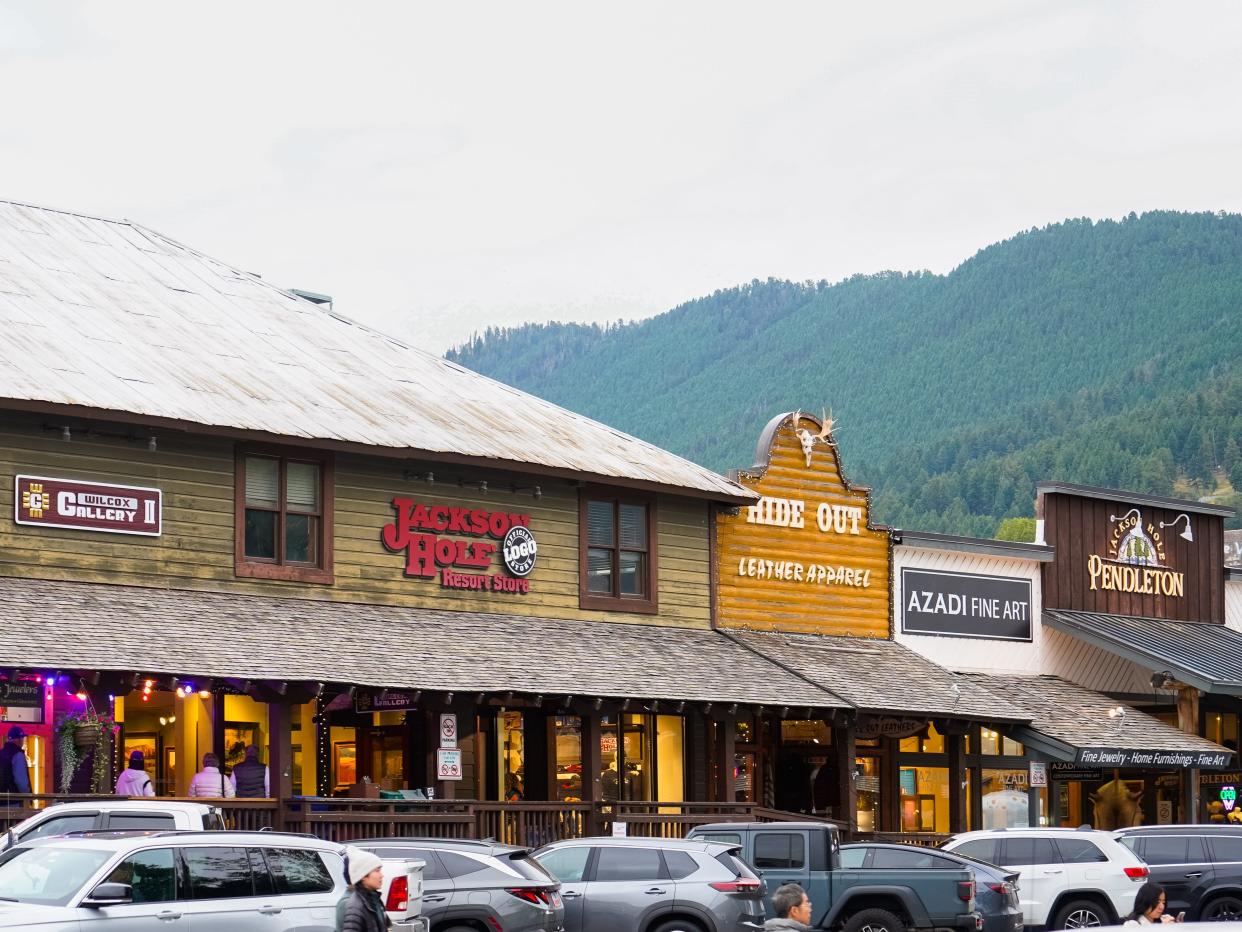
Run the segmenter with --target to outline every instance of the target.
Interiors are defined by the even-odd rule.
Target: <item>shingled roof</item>
[[[151,672],[229,679],[341,682],[381,688],[525,693],[840,708],[848,707],[839,697],[789,673],[712,630],[443,611],[194,591],[0,577],[0,655],[11,665],[27,668]]]
[[[471,462],[502,461],[570,477],[599,477],[731,502],[752,501],[756,496],[717,474],[659,448],[384,335],[136,224],[0,201],[0,402],[66,406],[146,424],[203,425],[226,431]]]

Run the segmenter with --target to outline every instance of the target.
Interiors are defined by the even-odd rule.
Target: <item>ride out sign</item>
[[[18,524],[44,527],[158,537],[162,531],[162,494],[160,489],[33,476],[17,475],[15,479],[15,520]]]
[[[442,588],[513,594],[528,594],[531,582],[526,578],[534,569],[538,547],[530,527],[530,515],[440,504],[427,504],[399,496],[391,500],[397,518],[382,528],[381,540],[387,551],[406,553],[404,576],[421,579],[439,579]],[[508,575],[490,572],[498,555]]]

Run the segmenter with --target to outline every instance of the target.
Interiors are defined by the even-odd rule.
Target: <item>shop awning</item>
[[[714,631],[650,625],[577,621],[127,586],[0,578],[0,666],[40,670],[127,671],[225,679],[342,683],[370,687],[471,692],[505,692],[743,704],[790,705],[820,709],[848,708],[848,703]]]
[[[1234,752],[1198,736],[1188,734],[1152,716],[1125,705],[1108,696],[1049,675],[1011,676],[973,674],[969,676],[988,692],[1001,697],[1024,712],[1030,723],[1005,729],[1010,736],[1056,760],[1078,763],[1089,767],[1143,768],[1148,769],[1216,768],[1230,766]],[[1109,714],[1123,708],[1124,715]]]
[[[1002,722],[1026,719],[1021,711],[979,687],[972,679],[948,671],[895,641],[801,634],[731,630],[727,635],[766,658],[845,699],[864,713]]]
[[[1106,651],[1158,672],[1170,672],[1179,681],[1208,692],[1242,695],[1242,633],[1222,625],[1058,610],[1045,610],[1042,617],[1045,625],[1073,636]]]

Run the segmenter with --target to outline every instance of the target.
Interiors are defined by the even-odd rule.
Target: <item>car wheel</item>
[[[669,920],[655,927],[651,932],[703,932],[698,924],[687,920]]]
[[[851,916],[843,926],[843,932],[906,932],[905,923],[895,914],[886,910],[875,908],[861,910]]]
[[[1202,909],[1200,917],[1201,921],[1217,922],[1222,921],[1235,921],[1242,920],[1242,899],[1231,896],[1223,896],[1212,900],[1207,906]]]
[[[1059,909],[1049,928],[1054,929],[1070,929],[1093,928],[1112,924],[1111,919],[1099,904],[1092,901],[1083,900],[1068,902]]]

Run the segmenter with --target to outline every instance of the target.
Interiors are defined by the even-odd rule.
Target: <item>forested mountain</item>
[[[1242,215],[1154,212],[1117,221],[1073,220],[1026,232],[982,250],[947,275],[889,272],[834,283],[769,281],[723,290],[642,322],[601,326],[553,323],[489,331],[447,355],[459,363],[622,429],[721,471],[750,464],[761,425],[779,411],[833,409],[844,463],[853,481],[873,485],[878,519],[900,527],[990,536],[1004,517],[1032,514],[1035,481],[1053,479],[1169,494],[1230,496],[1227,475],[1242,488]]]

